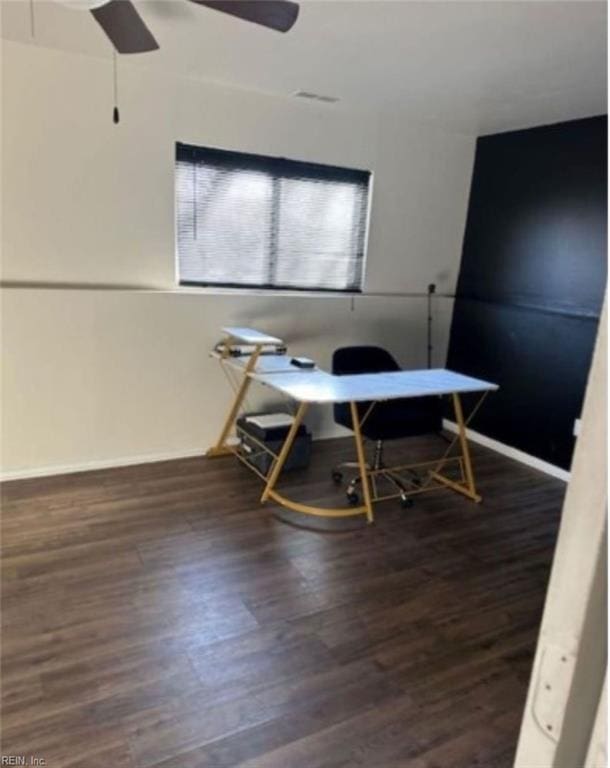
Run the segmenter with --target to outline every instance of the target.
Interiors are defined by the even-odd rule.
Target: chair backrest
[[[392,355],[386,349],[376,346],[351,346],[337,349],[333,354],[332,363],[332,373],[338,375],[343,375],[365,373],[374,373],[400,370],[400,367]]]
[[[437,432],[442,428],[442,403],[440,398],[435,396],[424,396],[415,398],[405,398],[377,403],[362,427],[363,435],[372,440],[387,440]],[[391,354],[382,348],[374,346],[354,346],[337,349],[333,355],[332,370],[335,375],[343,375],[365,373],[377,373],[401,370],[399,366]],[[349,404],[334,404],[334,418],[336,423],[352,430],[352,422]],[[369,410],[370,403],[359,403],[357,409],[361,419]]]
[[[343,375],[367,373],[376,373],[400,370],[400,366],[389,352],[383,348],[376,346],[359,345],[339,348],[334,351],[332,359],[332,373],[336,375]],[[352,429],[352,420],[349,404],[334,404],[333,410],[335,423]],[[369,403],[360,403],[357,408],[361,418],[369,407]]]

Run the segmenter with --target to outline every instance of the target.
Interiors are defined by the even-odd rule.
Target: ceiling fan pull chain
[[[29,7],[30,5],[30,25],[31,37],[34,38],[35,36],[35,17],[34,0],[30,0]]]
[[[120,122],[120,118],[118,104],[118,82],[117,61],[117,57],[116,52],[117,51],[113,50],[113,93],[114,101],[113,116],[113,120],[114,124],[118,124]]]

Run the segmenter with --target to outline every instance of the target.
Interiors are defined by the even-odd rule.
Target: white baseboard
[[[0,481],[5,482],[9,481],[83,472],[137,465],[142,464],[204,456],[205,448],[199,448],[185,451],[151,454],[88,462],[71,465],[50,466],[31,469],[24,469],[0,473]],[[566,482],[570,479],[570,473],[563,469],[472,430],[467,429],[468,438],[474,442],[489,448],[499,453]],[[343,436],[343,430],[329,429],[316,436],[319,441]],[[457,432],[457,426],[454,422],[444,419],[443,424],[444,428],[453,432]],[[352,434],[345,430],[346,435]]]
[[[501,454],[556,478],[566,482],[570,481],[570,472],[517,449],[481,434],[471,429],[467,429],[467,437],[473,442],[489,448]],[[456,423],[446,419],[443,419],[443,427],[452,432],[457,433],[457,427]]]
[[[31,469],[24,469],[0,473],[0,481],[5,482],[14,480],[29,479],[56,475],[69,474],[106,469],[111,469],[121,467],[172,460],[191,458],[199,456],[203,458],[205,451],[204,447],[187,451],[152,454],[106,460],[102,460],[69,465],[50,466]]]
[[[0,482],[4,482],[67,474],[71,474],[83,472],[117,468],[164,461],[191,458],[199,456],[204,457],[207,448],[202,448],[185,451],[141,455],[67,465],[58,465],[27,469],[13,470],[0,473]],[[341,432],[348,436],[353,434],[347,430],[328,430],[317,436],[316,439],[325,440],[343,436]]]

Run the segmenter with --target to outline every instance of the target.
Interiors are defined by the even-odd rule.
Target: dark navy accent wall
[[[580,414],[606,282],[607,224],[607,117],[598,117],[484,137],[478,140],[448,356],[448,368],[499,382],[501,390],[491,396],[470,426],[477,431],[561,467],[569,468],[574,444],[573,425]]]

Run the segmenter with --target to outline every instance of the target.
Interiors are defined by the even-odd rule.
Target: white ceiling
[[[298,89],[340,97],[341,101],[324,109],[350,108],[409,114],[413,119],[439,121],[448,127],[487,133],[606,112],[606,2],[551,0],[506,2],[502,0],[396,0],[304,0],[297,23],[287,35],[271,31],[183,0],[138,0],[137,8],[160,44],[161,51],[138,55],[151,68],[288,97]],[[2,36],[12,40],[98,56],[109,56],[111,48],[103,33],[87,11],[73,10],[50,0],[34,0],[35,37],[31,36],[29,0],[2,0]]]

